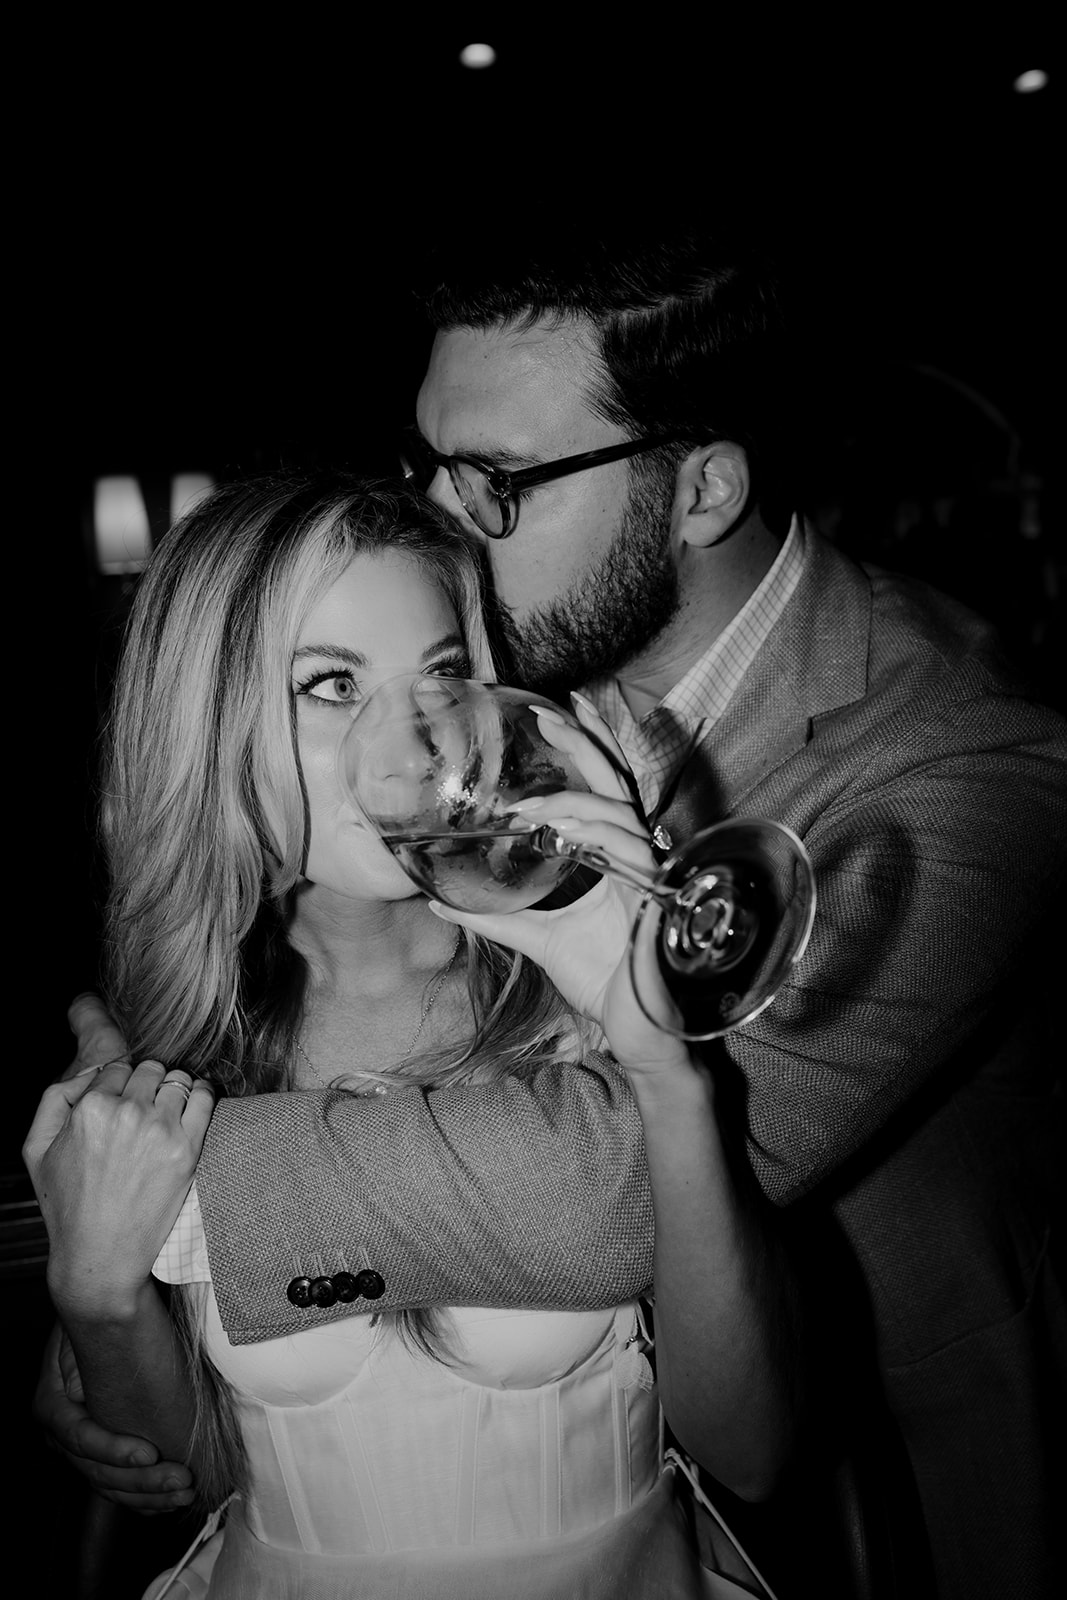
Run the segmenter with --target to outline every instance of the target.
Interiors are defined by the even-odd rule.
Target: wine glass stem
[[[675,891],[661,885],[654,874],[628,864],[618,862],[605,851],[564,838],[553,828],[547,826],[539,829],[535,837],[536,848],[546,856],[560,856],[578,861],[591,868],[647,895],[663,906],[672,906],[675,900]]]

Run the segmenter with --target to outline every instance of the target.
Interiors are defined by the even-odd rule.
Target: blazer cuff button
[[[312,1302],[311,1295],[312,1281],[309,1277],[304,1276],[293,1278],[287,1288],[287,1297],[292,1304],[299,1308],[307,1308]]]
[[[356,1278],[357,1292],[367,1299],[373,1300],[379,1298],[385,1291],[385,1282],[378,1272],[368,1269],[360,1272]]]

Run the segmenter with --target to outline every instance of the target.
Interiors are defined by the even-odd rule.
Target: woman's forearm
[[[690,1071],[633,1080],[644,1128],[655,1215],[654,1292],[657,1372],[665,1415],[679,1442],[725,1486],[748,1500],[769,1494],[794,1442],[798,1422],[801,1321],[797,1280],[755,1186],[736,1181],[715,1118],[715,1082],[710,1068],[692,1062]]]
[[[109,1304],[87,1303],[85,1298],[53,1290],[53,1298],[75,1354],[89,1412],[97,1422],[115,1432],[139,1435],[155,1444],[163,1460],[189,1460],[195,1406],[186,1356],[154,1280],[149,1279],[136,1291]]]

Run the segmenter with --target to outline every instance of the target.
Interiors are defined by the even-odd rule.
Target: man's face
[[[675,606],[674,572],[667,547],[671,492],[631,497],[628,464],[616,461],[537,486],[520,504],[515,530],[506,540],[488,540],[466,516],[446,471],[439,470],[430,487],[430,496],[485,548],[511,666],[528,686],[575,687],[630,662],[671,617]],[[585,393],[596,364],[591,341],[572,325],[557,330],[539,326],[528,332],[459,329],[437,335],[417,403],[417,422],[424,437],[441,455],[469,454],[511,471],[625,441],[627,434],[591,411]]]

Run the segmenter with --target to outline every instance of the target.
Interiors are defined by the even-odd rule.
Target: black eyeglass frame
[[[561,458],[535,466],[511,471],[494,467],[475,456],[463,454],[449,456],[436,452],[414,425],[403,431],[402,439],[410,444],[412,454],[445,469],[465,510],[481,531],[491,538],[504,539],[513,532],[517,520],[516,497],[524,490],[591,467],[627,458],[678,442],[671,436],[650,436]],[[468,504],[453,468],[457,463],[473,467],[483,475],[495,497],[500,501],[503,526],[499,531],[485,527],[475,508]],[[406,479],[417,479],[417,473],[410,467],[402,448],[401,463]]]

